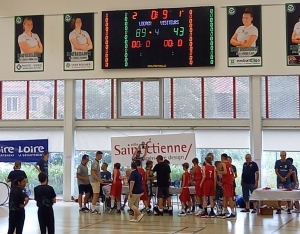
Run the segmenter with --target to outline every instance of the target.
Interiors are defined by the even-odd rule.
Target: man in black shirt
[[[43,155],[42,159],[35,164],[34,166],[38,171],[39,173],[43,172],[46,173],[47,177],[48,175],[48,166],[49,152],[44,152]]]
[[[169,214],[173,216],[173,212],[170,197],[169,191],[170,177],[171,170],[169,165],[166,163],[164,163],[164,158],[160,155],[156,157],[158,164],[157,163],[153,169],[153,173],[156,173],[158,190],[157,191],[157,197],[159,201],[158,203],[159,207],[154,209],[156,213],[156,215],[163,215],[163,199],[166,199],[169,209]]]
[[[38,208],[38,217],[40,228],[41,234],[46,234],[48,228],[48,234],[54,234],[55,232],[54,214],[53,209],[52,207],[55,202],[56,204],[56,195],[54,190],[51,186],[47,185],[47,177],[46,173],[41,172],[38,176],[41,185],[38,186],[34,188],[34,199],[36,200]]]
[[[13,184],[15,179],[17,179],[19,177],[24,177],[26,181],[27,184],[28,182],[26,173],[22,170],[20,170],[21,168],[21,163],[20,161],[16,161],[13,168],[14,170],[10,172],[6,180],[7,183],[11,182],[12,186]]]

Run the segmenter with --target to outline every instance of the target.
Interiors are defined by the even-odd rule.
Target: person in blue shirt
[[[293,172],[290,178],[293,190],[294,189],[298,189],[299,185],[297,172],[297,168],[293,165],[293,158],[287,158],[287,161],[290,161],[292,165],[292,170]],[[295,213],[300,213],[300,206],[299,201],[294,201],[295,208],[296,209],[291,212]],[[290,208],[291,209],[293,209],[293,203]]]
[[[292,170],[292,166],[291,162],[286,159],[286,153],[285,151],[281,151],[280,154],[281,159],[276,161],[274,169],[277,176],[277,188],[280,189],[291,189],[292,187],[290,178],[293,172]],[[278,208],[276,214],[281,214],[281,201],[278,201]],[[290,214],[291,214],[290,208],[288,208],[287,213]],[[291,202],[289,201],[288,203],[288,207],[290,207],[291,206]]]
[[[37,162],[34,166],[38,171],[39,173],[43,172],[48,175],[48,166],[49,152],[45,152],[44,151],[43,156],[40,161]]]
[[[108,164],[104,162],[101,166],[101,170],[103,171],[100,172],[101,178],[104,182],[105,185],[105,181],[111,181],[111,172],[110,172],[107,170],[108,166]]]
[[[14,180],[20,177],[24,177],[27,182],[25,183],[29,183],[28,182],[27,176],[25,172],[21,170],[21,163],[20,161],[16,161],[13,168],[14,170],[10,172],[6,180],[7,183],[11,182],[12,187],[14,183]]]

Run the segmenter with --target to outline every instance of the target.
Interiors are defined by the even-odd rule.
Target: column
[[[64,171],[63,176],[63,201],[71,201],[71,197],[74,191],[74,164],[75,142],[75,99],[75,80],[65,80],[65,84],[64,89],[65,92],[64,97],[64,156],[63,167]]]
[[[255,161],[260,169],[260,176],[259,187],[261,186],[263,170],[264,168],[262,162],[263,145],[262,132],[262,116],[261,109],[262,111],[261,89],[261,76],[251,76],[250,79],[250,134],[250,149],[253,161]]]

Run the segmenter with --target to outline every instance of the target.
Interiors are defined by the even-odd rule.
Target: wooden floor
[[[216,218],[214,219],[208,219],[198,218],[194,216],[182,217],[177,216],[178,212],[173,212],[175,213],[173,217],[166,215],[162,217],[148,216],[146,215],[140,223],[130,223],[128,213],[116,214],[110,214],[106,212],[99,215],[92,215],[88,213],[78,213],[78,204],[74,203],[68,203],[60,202],[54,205],[56,228],[56,234],[90,234],[97,233],[106,234],[111,233],[115,234],[120,233],[141,233],[145,234],[149,233],[182,234],[194,234],[198,233],[213,234],[229,233],[244,234],[252,233],[259,234],[300,234],[300,218],[299,214],[295,214],[289,215],[284,212],[280,215],[268,216],[261,216],[250,214],[245,214],[238,212],[237,220],[230,221]],[[35,204],[32,200],[26,208],[26,219],[23,234],[36,234],[40,233],[37,217]],[[0,233],[3,234],[7,233],[8,221],[8,207],[0,207]]]

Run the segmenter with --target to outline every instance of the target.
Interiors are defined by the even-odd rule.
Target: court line
[[[171,234],[175,234],[180,232],[188,228],[189,227],[185,227],[180,230],[174,232]]]
[[[200,232],[206,228],[204,227],[192,233],[193,234],[199,233]]]
[[[94,225],[102,223],[111,220],[109,219],[105,220],[103,220],[92,224],[81,227],[78,229],[73,230],[65,232],[63,233],[65,234],[72,233],[72,232],[80,230],[86,228],[90,227]]]
[[[295,217],[293,218],[286,223],[281,226],[272,233],[273,234],[280,230],[282,228],[295,219]]]

